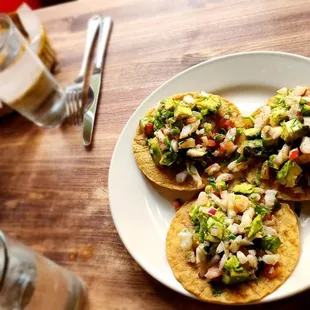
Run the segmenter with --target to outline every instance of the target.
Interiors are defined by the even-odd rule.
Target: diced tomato
[[[174,207],[177,212],[180,208],[181,206],[181,203],[179,199],[176,199],[176,200],[172,202],[172,204]]]
[[[152,123],[148,123],[145,125],[144,132],[147,137],[151,137],[153,134],[153,125]]]
[[[276,271],[275,266],[271,265],[267,265],[264,267],[263,274],[264,276],[270,279],[272,279],[276,277],[277,276],[277,272]]]
[[[226,129],[226,130],[234,127],[234,123],[229,119],[222,118],[220,121],[220,128]]]
[[[268,221],[272,219],[272,215],[273,214],[269,213],[265,215],[264,220],[267,220]]]
[[[236,149],[234,143],[230,141],[225,141],[220,144],[220,151],[224,152],[225,154],[225,152],[230,154],[231,153]]]
[[[289,154],[289,160],[294,160],[298,158],[299,156],[299,150],[298,148],[294,148],[296,149],[291,150]]]
[[[296,115],[297,113],[297,116],[302,116],[302,112],[301,111],[297,111]]]
[[[213,147],[216,146],[216,142],[214,140],[210,139],[208,139],[208,145],[209,147]]]

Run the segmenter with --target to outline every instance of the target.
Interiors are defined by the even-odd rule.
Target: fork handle
[[[91,54],[92,48],[94,44],[96,37],[101,21],[101,16],[97,15],[94,15],[88,22],[88,26],[86,38],[86,43],[81,67],[79,75],[79,78],[84,79],[88,66]]]

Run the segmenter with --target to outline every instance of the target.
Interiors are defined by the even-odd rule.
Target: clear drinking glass
[[[43,127],[54,127],[62,123],[67,115],[65,95],[63,91],[53,76],[30,47],[25,39],[7,15],[0,14],[0,100],[32,121],[36,124]]]
[[[86,288],[82,281],[72,273],[66,270],[44,257],[34,252],[25,246],[14,240],[6,236],[0,230],[0,310],[82,310],[86,309],[87,303],[87,295]]]

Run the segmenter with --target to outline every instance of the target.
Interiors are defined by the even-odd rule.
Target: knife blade
[[[90,78],[90,88],[94,96],[93,101],[89,107],[84,114],[83,121],[83,145],[88,146],[92,143],[92,138],[95,121],[95,117],[100,94],[101,83],[103,70],[104,59],[112,24],[112,21],[110,17],[103,17],[101,21],[98,38],[98,42],[96,50],[95,62],[92,74]]]

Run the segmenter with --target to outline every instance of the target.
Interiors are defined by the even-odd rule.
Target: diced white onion
[[[220,174],[216,179],[215,182],[220,182],[224,181],[225,182],[230,181],[234,179],[234,176],[232,174],[228,173],[224,173]]]
[[[217,267],[213,266],[211,267],[210,267],[205,275],[205,277],[209,280],[211,280],[217,278],[222,275],[222,270],[221,270]]]
[[[209,196],[204,192],[200,192],[198,196],[198,198],[196,202],[197,205],[202,206],[207,205],[209,200]]]
[[[230,141],[234,142],[237,132],[237,130],[234,126],[234,128],[229,129],[227,133],[226,134],[224,142],[225,141]]]
[[[306,92],[307,88],[302,86],[296,86],[294,90],[290,93],[290,95],[295,96],[301,96]]]
[[[227,262],[228,258],[226,254],[224,254],[221,259],[219,263],[219,269],[222,270],[223,269],[226,262]]]
[[[189,149],[186,154],[188,156],[196,158],[201,157],[203,157],[206,153],[205,149]]]
[[[177,235],[181,237],[181,246],[184,251],[190,251],[192,248],[192,233],[186,228],[184,228],[181,232],[177,233],[179,234]]]
[[[233,234],[236,235],[239,231],[239,225],[235,223],[230,225],[229,225],[227,229]]]
[[[266,190],[265,196],[264,200],[265,198],[265,206],[269,208],[273,208],[274,205],[276,201],[276,196],[278,192],[275,190]]]
[[[206,97],[210,96],[209,95],[209,94],[203,91],[200,92],[201,96]]]
[[[192,164],[186,163],[187,171],[192,177],[197,187],[200,187],[202,184],[202,179],[199,174],[197,168]]]
[[[287,95],[288,91],[287,88],[284,87],[280,89],[276,92],[279,94],[283,95]]]
[[[302,138],[302,142],[300,146],[300,151],[304,154],[310,154],[310,138],[306,136]]]
[[[274,160],[274,164],[278,165],[279,166],[283,164],[284,162],[288,160],[289,152],[291,148],[291,147],[285,144],[284,144],[282,148],[279,152],[277,156],[276,156]]]
[[[262,230],[264,235],[276,235],[277,233],[275,229],[269,226],[263,225],[263,229]]]
[[[251,249],[248,251],[250,255],[256,256],[256,250],[252,249]]]
[[[205,169],[205,172],[210,176],[214,175],[216,172],[220,171],[220,167],[221,168],[219,164],[217,163],[215,163],[211,165]]]
[[[236,254],[238,259],[241,265],[242,264],[246,264],[248,260],[247,259],[247,258],[244,254],[243,252],[239,251],[238,250]]]
[[[256,256],[252,254],[248,254],[250,255],[247,255],[247,259],[250,266],[256,269],[258,265],[258,261]],[[249,253],[251,251],[250,249]]]
[[[181,172],[176,175],[176,182],[179,183],[183,183],[186,179],[188,175],[188,172],[185,170]]]
[[[204,244],[200,244],[196,249],[196,262],[197,264],[204,263],[206,260],[206,256],[204,250],[203,252]]]
[[[225,247],[224,243],[223,242],[222,240],[217,247],[216,252],[217,254],[218,252],[218,254],[223,252]]]
[[[172,140],[171,141],[171,145],[172,149],[174,152],[178,152],[178,142],[174,139]]]
[[[183,97],[183,101],[188,104],[194,104],[195,103],[195,99],[190,95],[187,95]]]
[[[264,263],[271,265],[275,265],[279,260],[280,258],[279,254],[268,255],[267,253],[267,255],[263,255],[262,259]]]
[[[200,120],[199,120],[195,122],[187,125],[183,127],[181,132],[180,135],[180,139],[183,139],[189,136],[189,135],[197,130],[199,126],[200,122]]]
[[[267,123],[269,119],[271,110],[272,109],[268,106],[264,106],[262,109],[261,113],[255,118],[254,125],[255,128],[260,128],[260,129],[264,127]]]

